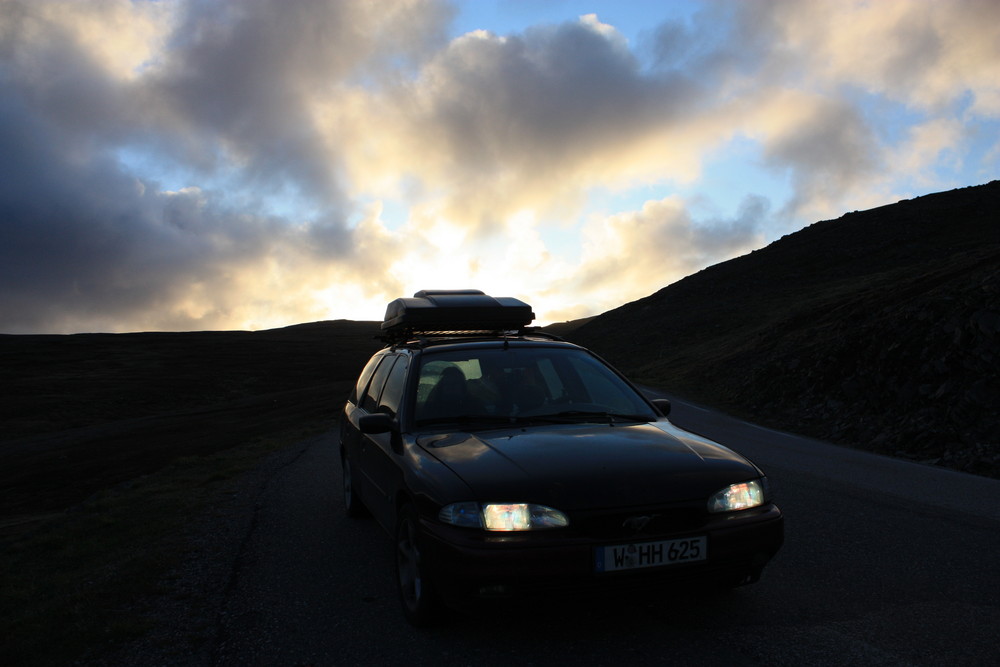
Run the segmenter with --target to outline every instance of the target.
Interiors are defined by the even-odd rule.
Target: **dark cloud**
[[[732,257],[759,243],[761,230],[768,217],[771,207],[770,200],[760,195],[747,195],[740,203],[735,217],[731,219],[720,218],[691,227],[691,246],[694,251],[693,256],[689,257],[689,265],[686,272],[692,272],[713,261]]]
[[[143,82],[143,94],[165,123],[186,138],[187,156],[207,165],[220,158],[244,164],[243,174],[258,190],[279,191],[290,188],[329,205],[343,205],[344,195],[338,145],[328,145],[319,129],[312,101],[336,94],[340,86],[380,75],[390,63],[397,66],[444,42],[443,26],[450,11],[438,3],[364,3],[299,0],[291,3],[266,0],[251,0],[236,3],[192,2],[173,35],[165,62]]]
[[[0,155],[0,331],[15,332],[140,328],[213,328],[231,326],[254,274],[281,274],[299,286],[294,273],[339,262],[351,266],[355,239],[345,223],[351,207],[343,190],[336,149],[322,141],[309,109],[310,95],[380,68],[384,59],[414,58],[436,40],[447,11],[434,3],[374,7],[365,3],[255,1],[235,3],[192,2],[184,5],[167,50],[136,78],[121,78],[103,67],[73,33],[44,15],[44,6],[8,1],[0,10]],[[118,157],[126,153],[191,175],[195,186],[174,193],[131,171]],[[285,221],[260,213],[259,204],[270,194],[298,197],[312,212],[310,219]],[[256,295],[265,300],[281,293],[281,285],[269,285],[272,293]]]
[[[115,330],[124,322],[142,322],[165,328],[188,328],[197,324],[197,319],[174,306],[188,284],[201,281],[226,290],[220,269],[228,262],[251,262],[265,251],[265,239],[276,230],[261,220],[252,221],[205,214],[198,191],[167,194],[143,185],[106,155],[90,154],[83,160],[51,139],[55,134],[12,96],[0,101],[0,176],[0,310],[3,314],[2,331],[74,330],[81,326]],[[210,313],[202,325],[220,324],[224,312]]]
[[[894,27],[892,37],[888,42],[892,46],[884,66],[883,78],[902,90],[923,84],[922,79],[941,59],[944,54],[942,46],[942,36],[922,12],[914,12],[905,17]]]
[[[343,3],[326,3],[327,11],[316,11],[315,3],[198,3],[193,5],[175,32],[166,63],[143,82],[143,93],[158,104],[155,108],[186,141],[187,156],[209,166],[217,160],[242,162],[245,177],[258,189],[277,191],[292,184],[318,199],[336,202],[342,198],[335,160],[331,160],[317,134],[305,102],[310,89],[334,82],[350,66],[332,45],[353,47],[342,42],[351,32],[337,27],[350,23],[337,15]],[[324,82],[319,75],[325,69],[331,78]]]
[[[94,145],[122,137],[123,129],[129,127],[130,106],[124,89],[104,73],[88,52],[63,27],[46,22],[32,12],[39,7],[27,3],[6,2],[0,11],[0,81],[3,85],[4,97],[24,105],[23,113],[48,122],[46,134],[51,142],[57,142],[65,151],[86,152],[92,150]]]
[[[741,201],[735,217],[729,218],[720,217],[696,222],[685,216],[683,219],[656,229],[653,246],[659,249],[663,256],[670,255],[669,259],[661,259],[662,263],[671,266],[671,276],[682,276],[691,274],[709,265],[735,257],[759,245],[761,241],[761,230],[770,212],[770,203],[767,198],[757,195],[748,195]],[[669,279],[662,282],[667,285]]]
[[[581,161],[613,158],[614,153],[648,137],[651,131],[695,109],[706,93],[694,81],[675,70],[651,74],[644,71],[632,53],[620,41],[583,21],[526,30],[525,34],[498,38],[467,37],[454,45],[427,69],[429,99],[418,122],[428,127],[440,128],[457,172],[469,164],[494,175],[515,165],[526,180],[535,180],[577,168]]]
[[[881,147],[876,136],[866,121],[854,107],[834,100],[820,100],[810,114],[797,121],[791,121],[765,145],[765,164],[780,170],[791,170],[795,193],[787,205],[785,213],[793,217],[800,213],[799,209],[818,202],[837,201],[842,195],[869,181],[878,169]]]
[[[780,0],[772,0],[766,3],[751,3],[710,0],[700,4],[698,10],[686,21],[668,21],[656,27],[646,39],[646,47],[651,53],[656,67],[661,70],[681,70],[705,87],[724,98],[729,81],[749,76],[766,85],[771,77],[779,76],[785,65],[785,55],[780,48],[783,30],[778,20],[784,3]]]

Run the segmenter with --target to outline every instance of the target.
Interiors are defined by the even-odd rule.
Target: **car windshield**
[[[626,382],[599,360],[583,350],[551,346],[527,347],[513,345],[506,348],[471,348],[463,350],[429,351],[423,355],[414,407],[415,426],[419,427],[435,424],[486,428],[526,422],[558,423],[580,421],[616,422],[621,421],[649,421],[657,418],[649,406]]]

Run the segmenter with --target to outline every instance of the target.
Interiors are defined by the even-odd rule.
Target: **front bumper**
[[[428,571],[436,591],[451,604],[494,598],[588,595],[601,592],[616,593],[654,590],[661,586],[713,585],[734,586],[757,581],[764,567],[783,544],[783,516],[776,506],[768,505],[754,510],[715,517],[699,529],[681,533],[645,535],[609,541],[577,536],[557,530],[532,533],[487,533],[454,527],[427,520],[423,522],[423,550]],[[706,535],[708,557],[703,561],[605,573],[595,572],[595,549],[613,544],[693,537]]]

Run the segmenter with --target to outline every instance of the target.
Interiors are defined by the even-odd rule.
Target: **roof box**
[[[382,331],[392,337],[422,333],[481,332],[493,332],[517,330],[529,324],[535,317],[529,305],[517,299],[508,297],[491,297],[479,290],[420,290],[411,298],[398,298],[388,304],[384,320],[381,326]]]

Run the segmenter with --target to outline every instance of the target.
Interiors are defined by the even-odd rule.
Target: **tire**
[[[402,507],[397,520],[395,557],[397,589],[404,616],[409,623],[416,627],[426,627],[439,623],[442,617],[443,608],[429,578],[421,543],[420,524],[416,513],[410,505]]]
[[[349,459],[345,453],[341,458],[342,468],[343,492],[344,505],[346,513],[349,517],[356,518],[367,516],[368,512],[363,503],[358,495],[353,481],[354,477],[352,465]]]

